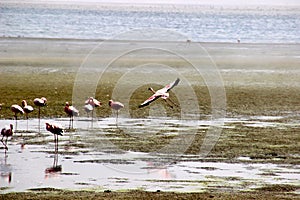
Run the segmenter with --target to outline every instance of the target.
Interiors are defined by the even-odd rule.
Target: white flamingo
[[[15,104],[11,106],[11,110],[14,114],[15,121],[16,125],[16,131],[17,129],[17,114],[24,114],[24,111],[21,106],[20,106],[16,104]]]
[[[85,102],[86,105],[89,104],[93,106],[94,107],[100,107],[101,106],[101,102],[96,99],[92,97],[89,97]]]
[[[163,88],[156,91],[152,88],[151,87],[149,88],[148,89],[153,92],[153,95],[146,100],[141,104],[139,105],[139,109],[140,108],[144,107],[148,105],[157,99],[160,98],[164,99],[172,109],[174,107],[168,103],[167,99],[169,98],[169,94],[168,92],[179,83],[180,79],[178,77],[175,81],[167,85]],[[175,105],[177,105],[176,104],[169,99],[169,101]]]
[[[101,102],[96,99],[92,97],[90,97],[85,101],[85,105],[84,108],[88,115],[91,111],[92,113],[92,126],[93,124],[93,117],[94,109],[95,107],[99,107],[101,106]]]
[[[116,118],[116,124],[117,126],[118,118],[118,113],[121,108],[124,108],[124,105],[121,103],[116,101],[110,100],[109,99],[109,103],[110,109],[111,107],[114,111],[115,109],[117,113]]]
[[[40,98],[35,98],[34,101],[33,101],[36,106],[38,106],[39,110],[38,113],[38,117],[39,123],[38,121],[39,125],[38,123],[39,132],[40,134],[40,111],[41,107],[43,107],[47,105],[47,99],[44,97]]]
[[[94,109],[92,105],[88,104],[86,104],[85,106],[84,104],[84,109],[87,114],[87,117],[89,117],[89,113],[93,111],[93,109]]]
[[[27,104],[26,100],[22,100],[22,103],[23,109],[26,115],[27,125],[27,132],[28,130],[28,117],[29,119],[28,114],[32,112],[33,112],[34,108],[32,106],[28,105]]]

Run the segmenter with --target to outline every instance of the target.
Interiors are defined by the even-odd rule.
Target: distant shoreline
[[[195,1],[191,2],[187,1],[182,2],[176,1],[174,2],[170,1],[166,2],[158,1],[139,1],[138,3],[134,1],[107,1],[103,0],[95,1],[84,1],[80,0],[66,1],[40,1],[34,0],[22,1],[18,1],[2,0],[0,5],[20,6],[43,6],[47,5],[53,8],[79,8],[79,6],[82,8],[87,7],[97,9],[101,8],[104,9],[108,8],[108,7],[117,9],[118,8],[138,9],[151,8],[161,8],[174,10],[174,8],[179,9],[189,9],[195,10],[199,9],[214,10],[222,10],[226,9],[231,10],[248,10],[257,11],[258,8],[265,10],[291,10],[300,9],[300,4],[295,4],[287,2],[282,3],[274,2],[270,1],[274,4],[264,3],[252,3],[246,4],[226,3],[226,1],[222,1],[222,3],[207,1],[208,2],[203,1],[199,2]]]
[[[122,40],[98,39],[78,38],[52,38],[32,37],[25,37],[19,36],[21,37],[7,36],[0,36],[0,41],[7,40],[13,40],[17,41],[20,40],[28,41],[32,40],[37,41],[52,41],[81,42],[102,42],[107,41],[114,42],[126,42],[130,40]],[[279,42],[270,43],[264,42],[256,42],[258,43],[250,42],[243,42],[241,41],[240,43],[236,42],[220,42],[200,41],[192,41],[194,40],[188,41],[183,41],[185,40],[179,41],[167,41],[147,40],[137,40],[133,39],[132,42],[164,42],[168,43],[177,42],[177,43],[184,42],[182,43],[192,42],[202,44],[218,44],[222,45],[226,44],[241,45],[300,45],[300,43],[293,42],[289,42],[285,43]]]

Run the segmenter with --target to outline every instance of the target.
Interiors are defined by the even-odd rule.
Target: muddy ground
[[[290,164],[299,165],[300,127],[299,123],[300,105],[300,93],[299,64],[300,46],[296,44],[234,44],[206,43],[201,44],[207,51],[216,65],[210,64],[216,66],[223,80],[223,88],[226,93],[226,118],[253,118],[253,122],[257,117],[274,116],[263,121],[275,124],[275,126],[255,125],[244,126],[239,122],[232,122],[226,125],[232,128],[223,128],[220,138],[208,156],[211,160],[223,158],[227,163],[239,157],[249,157],[253,162]],[[34,98],[45,96],[48,100],[48,107],[42,110],[42,118],[55,118],[66,117],[63,108],[66,101],[72,102],[76,97],[72,96],[74,84],[78,82],[78,70],[90,64],[97,66],[105,63],[106,55],[99,55],[95,61],[91,58],[86,57],[89,53],[100,41],[70,40],[52,40],[13,38],[0,38],[0,85],[2,109],[0,115],[2,119],[12,119],[13,115],[9,108],[13,104],[19,104],[25,98],[31,106]],[[159,100],[153,104],[163,104],[158,108],[164,110],[164,117],[180,119],[183,102],[175,95],[191,87],[195,92],[198,102],[200,119],[209,119],[213,112],[211,94],[204,78],[199,78],[193,71],[185,70],[185,66],[189,67],[185,61],[170,57],[166,58],[154,51],[152,56],[147,52],[122,58],[116,61],[104,72],[103,67],[95,67],[85,72],[84,76],[94,79],[93,75],[103,72],[102,76],[96,86],[95,97],[103,102],[103,106],[95,114],[100,118],[105,118],[111,116],[111,111],[107,104],[118,82],[125,72],[134,71],[137,77],[144,72],[137,71],[129,66],[137,66],[149,62],[172,66],[182,77],[186,77],[190,84],[179,84],[169,96],[180,106],[173,109]],[[176,193],[133,191],[125,192],[109,192],[99,193],[82,191],[74,192],[53,189],[49,191],[36,191],[29,193],[13,193],[2,195],[2,199],[38,199],[42,198],[55,199],[59,197],[74,199],[90,197],[100,198],[129,199],[135,198],[152,199],[184,198],[189,199],[199,198],[230,199],[249,199],[253,198],[262,199],[296,199],[300,196],[289,192],[298,191],[300,186],[271,185],[249,193]],[[148,108],[141,110],[136,107],[151,94],[147,89],[150,85],[157,89],[176,78],[173,73],[166,79],[168,72],[163,72],[162,83],[142,85],[136,88],[129,100],[130,104],[126,106],[132,118],[146,118],[151,112],[154,117],[157,113]],[[167,144],[172,136],[164,137],[153,137],[147,142],[134,140],[134,138],[123,140],[128,136],[117,134],[119,139],[112,141],[122,149],[143,152],[151,152]],[[198,155],[206,130],[196,133],[194,141],[184,153]],[[73,102],[83,114],[82,102]],[[106,51],[111,54],[118,45],[113,46]],[[30,114],[30,118],[37,118],[37,111]],[[194,58],[198,59],[197,52],[190,51]],[[154,70],[155,80],[161,78]],[[207,59],[206,54],[203,62],[199,57],[201,62],[206,63]],[[187,99],[184,103],[193,105]],[[84,64],[84,59],[88,59]]]

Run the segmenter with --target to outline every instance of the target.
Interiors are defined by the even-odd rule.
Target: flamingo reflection
[[[2,179],[9,184],[11,183],[12,179],[12,169],[10,164],[7,164],[7,156],[5,155],[4,159],[4,163],[2,162],[0,163],[0,180],[1,180],[0,182],[2,182],[2,181],[1,178]]]
[[[53,165],[52,166],[45,169],[45,179],[50,178],[57,175],[61,173],[62,169],[62,165],[58,165],[58,152],[55,152],[54,157]]]
[[[44,178],[48,178],[50,175],[54,175],[60,172],[61,172],[62,168],[61,165],[58,165],[58,136],[61,135],[62,137],[63,129],[61,124],[53,123],[46,123],[46,130],[52,133],[53,133],[54,137],[55,148],[54,155],[54,161],[52,166],[45,169],[46,177]]]
[[[161,177],[165,179],[168,179],[175,178],[175,175],[169,172],[168,167],[168,166],[161,163],[153,162],[147,162],[147,170],[148,174],[152,173],[156,173],[157,174]]]

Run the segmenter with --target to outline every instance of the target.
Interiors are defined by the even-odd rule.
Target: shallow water
[[[99,119],[92,124],[89,118],[80,118],[73,123],[77,130],[70,132],[65,132],[63,136],[59,138],[59,153],[55,154],[52,134],[47,132],[44,127],[45,121],[57,121],[67,128],[69,121],[65,118],[41,120],[41,134],[38,133],[38,119],[29,120],[29,131],[25,131],[27,126],[26,120],[19,120],[17,126],[18,130],[13,139],[9,139],[7,154],[2,147],[0,158],[0,181],[1,193],[16,191],[25,191],[29,189],[44,188],[78,189],[107,190],[141,189],[151,191],[161,190],[166,191],[209,191],[213,190],[244,191],[264,186],[266,184],[284,184],[299,185],[300,175],[300,169],[298,165],[262,163],[253,163],[249,157],[239,157],[232,163],[223,162],[221,158],[219,162],[212,162],[196,155],[164,154],[155,152],[143,153],[145,152],[124,151],[112,142],[121,134],[126,134],[128,127],[132,128],[134,136],[137,140],[150,136],[145,136],[143,128],[152,129],[151,135],[157,134],[158,129],[162,129],[162,123],[166,131],[162,134],[183,134],[196,124],[180,124],[180,120],[162,118],[150,119],[134,119],[120,118],[117,128],[114,117]],[[223,128],[233,128],[236,123],[246,126],[260,126],[264,127],[273,126],[281,127],[296,126],[296,123],[285,124],[277,121],[285,117],[261,116],[251,116],[253,117],[225,118]],[[206,129],[215,124],[208,120],[199,121],[199,129]],[[10,120],[0,120],[1,127],[7,124],[16,122]]]
[[[221,42],[235,42],[240,38],[242,42],[293,43],[299,43],[299,25],[300,21],[299,8],[295,7],[291,13],[289,9],[279,11],[271,7],[266,10],[258,8],[247,10],[233,10],[236,12],[227,12],[224,8],[218,9],[212,8],[207,12],[201,8],[191,10],[186,7],[178,8],[172,5],[168,11],[162,7],[144,6],[140,9],[133,7],[120,7],[117,10],[116,5],[111,5],[105,9],[94,6],[90,7],[71,6],[59,7],[54,8],[48,5],[38,6],[23,6],[19,3],[18,6],[9,6],[3,3],[0,7],[1,16],[0,21],[1,25],[0,30],[0,36],[25,37],[59,38],[98,39],[107,39],[127,31],[134,29],[164,28],[185,34],[194,41]]]

